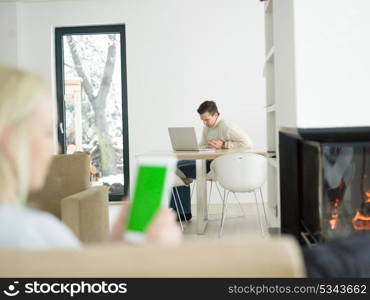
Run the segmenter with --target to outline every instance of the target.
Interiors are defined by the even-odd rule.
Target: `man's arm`
[[[224,144],[223,148],[228,149],[241,148],[246,149],[250,149],[253,147],[253,143],[250,137],[240,129],[240,128],[233,124],[227,123],[227,129],[226,127],[227,135],[226,133],[227,138],[224,142]]]

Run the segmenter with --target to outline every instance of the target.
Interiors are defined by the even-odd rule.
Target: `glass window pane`
[[[76,34],[63,36],[64,82],[64,87],[66,142],[67,153],[73,153],[77,151],[82,151],[90,153],[91,159],[90,173],[93,185],[104,185],[109,186],[110,194],[123,195],[124,191],[124,166],[122,104],[120,34]]]

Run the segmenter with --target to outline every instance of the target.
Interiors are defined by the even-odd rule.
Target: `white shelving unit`
[[[268,162],[272,167],[277,168],[277,159],[275,158],[269,157],[268,160]]]
[[[271,13],[272,11],[272,0],[268,0],[266,1],[265,2],[265,12],[267,13]]]
[[[276,106],[275,104],[271,104],[271,105],[266,106],[266,111],[267,113],[271,113],[276,111]]]
[[[274,53],[275,49],[274,46],[272,46],[269,51],[268,51],[266,56],[265,63],[273,63],[274,61],[273,62],[274,58]]]
[[[363,107],[364,99],[368,99],[369,91],[362,88],[368,78],[363,74],[368,74],[368,66],[364,63],[367,52],[360,52],[368,46],[368,40],[358,38],[355,43],[352,35],[366,36],[367,27],[360,22],[348,22],[346,32],[341,32],[340,39],[322,39],[323,36],[333,36],[338,34],[337,22],[338,18],[352,20],[353,1],[337,1],[336,5],[323,5],[321,1],[289,0],[265,0],[265,7],[261,9],[265,17],[265,64],[263,68],[266,81],[266,102],[265,106],[267,127],[267,150],[276,152],[276,159],[268,158],[268,205],[270,213],[276,224],[280,224],[280,190],[279,147],[278,132],[280,127],[330,127],[353,126],[353,119],[358,124],[367,124],[365,119],[360,119],[365,115],[358,108]],[[368,1],[363,1],[356,4],[357,17],[362,20],[366,20]],[[344,74],[354,74],[356,80],[348,81]],[[335,63],[339,60],[343,61],[343,65],[338,69]],[[347,46],[342,49],[338,49],[338,40],[342,44]],[[351,95],[351,103],[347,104],[348,95]],[[326,51],[312,51],[324,47]],[[360,53],[355,58],[352,54],[356,52]],[[307,14],[308,10],[316,14]],[[328,25],[323,28],[322,23]]]
[[[265,1],[265,42],[266,46],[265,55],[265,64],[263,68],[263,72],[266,82],[266,105],[267,139],[267,149],[272,156],[275,152],[275,157],[268,157],[267,184],[269,214],[269,222],[272,227],[278,227],[280,223],[279,208],[279,170],[278,161],[276,157],[278,150],[278,134],[277,117],[279,105],[276,101],[275,88],[275,57],[274,34],[274,0]]]

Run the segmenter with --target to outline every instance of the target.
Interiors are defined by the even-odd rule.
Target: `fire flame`
[[[338,209],[340,202],[340,201],[337,197],[334,202],[331,203],[331,218],[329,221],[330,226],[332,230],[335,230],[338,225],[339,221],[339,216]]]
[[[370,216],[367,216],[362,213],[358,210],[356,210],[356,214],[355,215],[352,219],[352,224],[354,229],[357,230],[370,230]],[[329,221],[330,229],[335,230],[336,229],[339,223],[339,214],[338,209],[340,205],[340,201],[339,198],[336,198],[335,201],[331,202],[330,206],[331,210],[331,217]],[[366,192],[365,193],[366,199],[363,200],[363,203],[370,203],[370,190]]]
[[[355,215],[352,220],[352,223],[355,230],[370,230],[370,216],[366,216],[362,214],[359,210],[357,210]]]
[[[355,230],[370,230],[370,216],[366,216],[363,214],[358,210],[356,210],[356,214],[355,215],[352,219],[352,223]],[[365,194],[367,198],[362,202],[364,203],[370,203],[370,191],[366,191]]]
[[[368,191],[364,194],[368,197],[367,198],[364,202],[365,203],[369,203],[370,201],[370,191]]]

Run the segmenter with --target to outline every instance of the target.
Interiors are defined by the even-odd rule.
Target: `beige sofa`
[[[266,239],[249,237],[241,240],[232,240],[224,239],[220,241],[194,242],[186,242],[179,247],[169,248],[149,246],[143,247],[119,244],[110,244],[95,246],[89,246],[81,250],[65,251],[0,251],[0,277],[136,277],[305,277],[305,269],[299,247],[293,239],[287,237],[276,239]]]
[[[88,154],[84,153],[78,153],[69,155],[54,155],[43,190],[30,194],[28,201],[30,206],[49,212],[64,222],[75,234],[83,243],[97,243],[107,241],[109,230],[108,203],[108,191],[106,187],[91,187],[90,178],[90,159]]]
[[[166,277],[305,277],[305,271],[300,249],[295,240],[288,237],[269,239],[265,239],[254,237],[246,237],[235,240],[226,239],[203,242],[184,242],[181,246],[170,248],[151,246],[142,247],[122,244],[102,243],[108,239],[108,198],[107,189],[100,187],[90,187],[89,177],[89,157],[85,154],[57,155],[54,159],[48,177],[45,188],[38,193],[31,195],[29,201],[32,205],[52,213],[69,226],[85,245],[84,249],[78,250],[31,251],[0,251],[0,277]]]

